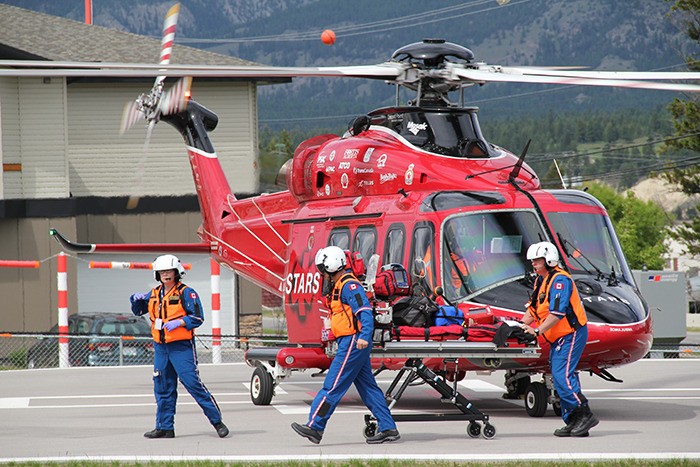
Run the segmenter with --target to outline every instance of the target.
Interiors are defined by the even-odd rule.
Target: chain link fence
[[[5,333],[0,335],[0,369],[6,369],[59,368],[60,352],[67,347],[68,354],[64,361],[68,361],[71,367],[142,365],[152,365],[154,351],[152,338],[148,336],[83,335],[67,337],[68,345],[59,346],[59,336],[55,334],[13,334]],[[221,336],[217,341],[221,343],[215,347],[213,335],[196,335],[195,339],[199,363],[225,363],[244,362],[244,352],[250,347],[283,346],[287,341],[281,338],[230,336]]]
[[[90,336],[67,336],[68,359],[70,366],[102,366],[151,365],[153,361],[153,342],[151,336],[88,335]],[[55,334],[6,334],[0,334],[0,369],[51,368],[59,368],[59,337]],[[215,346],[213,335],[196,335],[196,342],[199,363],[229,363],[244,362],[244,352],[251,347],[282,346],[287,343],[286,339],[278,337],[220,336],[220,345]],[[679,345],[654,345],[647,357],[672,359],[685,358],[700,358],[700,344]]]

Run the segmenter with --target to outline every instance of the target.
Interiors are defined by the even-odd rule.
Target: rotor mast
[[[464,104],[463,88],[474,83],[465,83],[451,71],[451,67],[457,64],[463,66],[473,63],[474,55],[472,51],[462,46],[448,42],[443,39],[424,39],[423,41],[407,45],[395,51],[392,55],[392,61],[411,65],[398,77],[392,81],[396,86],[396,105],[399,106],[399,90],[401,86],[416,92],[416,98],[410,101],[408,105],[430,107],[453,107],[457,105],[450,101],[448,94],[453,91],[460,90],[460,106]]]

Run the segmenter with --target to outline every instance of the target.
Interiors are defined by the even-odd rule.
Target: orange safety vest
[[[572,291],[570,299],[570,303],[573,311],[569,313],[551,328],[542,334],[548,342],[553,343],[558,339],[575,331],[587,323],[587,319],[585,311],[576,287],[572,279]],[[528,311],[539,327],[550,314],[549,308],[550,300],[550,285],[556,276],[562,275],[571,279],[571,276],[565,271],[556,266],[548,275],[545,281],[536,281],[533,295],[533,299],[528,306]]]
[[[335,337],[340,337],[355,334],[361,330],[361,324],[357,319],[349,305],[342,303],[341,298],[341,293],[344,286],[349,282],[354,281],[358,283],[358,287],[362,287],[359,283],[358,279],[351,273],[346,273],[336,282],[330,295],[327,299],[331,315],[331,331]]]
[[[149,314],[151,321],[151,330],[153,339],[157,342],[162,343],[169,343],[174,341],[189,340],[194,337],[194,330],[187,330],[185,326],[181,326],[170,331],[163,328],[159,330],[155,328],[155,321],[159,318],[162,320],[163,326],[166,322],[180,319],[187,315],[186,311],[183,307],[180,295],[186,286],[185,284],[179,283],[164,295],[162,304],[160,298],[160,292],[163,286],[161,285],[152,290],[148,306]]]
[[[462,257],[451,252],[450,256],[454,264],[451,270],[451,282],[455,289],[459,289],[463,285],[462,278],[466,279],[468,275],[476,270],[475,266],[470,267],[470,265],[466,258]],[[461,278],[459,273],[461,273]],[[457,269],[459,272],[458,274]]]

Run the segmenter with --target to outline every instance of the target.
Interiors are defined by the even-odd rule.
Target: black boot
[[[556,429],[553,434],[558,437],[567,437],[571,436],[571,432],[573,428],[578,421],[580,416],[580,408],[577,408],[572,411],[567,418],[566,426]]]
[[[144,433],[144,437],[152,439],[161,438],[173,438],[175,437],[174,432],[174,430],[166,430],[154,429],[154,430]]]
[[[311,428],[306,425],[302,425],[295,422],[291,424],[291,426],[295,432],[301,436],[306,438],[310,441],[315,444],[319,444],[323,436],[323,432]]]
[[[225,424],[221,421],[213,425],[219,437],[223,438],[229,435],[229,430]]]
[[[570,435],[576,437],[583,437],[588,436],[590,429],[596,426],[599,422],[597,418],[593,414],[590,409],[588,405],[585,405],[580,408],[581,414],[578,420],[571,430]]]

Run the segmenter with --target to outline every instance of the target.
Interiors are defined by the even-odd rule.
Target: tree
[[[663,257],[668,251],[668,247],[664,241],[667,235],[667,228],[670,224],[670,220],[665,214],[662,208],[651,201],[645,202],[639,199],[630,191],[623,195],[619,194],[613,189],[607,186],[599,184],[591,184],[588,192],[602,202],[606,209],[615,228],[624,253],[632,269],[640,269],[645,265],[650,269],[662,269],[665,261]]]
[[[686,100],[676,99],[669,105],[669,110],[674,120],[676,135],[692,135],[687,137],[666,143],[671,147],[688,150],[696,152],[700,151],[700,107],[696,97]],[[690,39],[700,44],[700,0],[676,0],[672,8],[672,14],[679,17],[686,29]],[[691,195],[700,193],[700,165],[695,164],[689,167],[665,172],[662,176],[671,183],[679,186],[682,192]],[[671,232],[672,236],[687,248],[688,252],[695,256],[700,254],[700,219],[696,218],[676,226]],[[700,71],[700,63],[693,56],[685,58],[689,68],[694,71]]]

